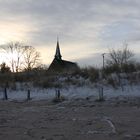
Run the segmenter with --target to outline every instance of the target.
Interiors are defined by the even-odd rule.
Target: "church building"
[[[60,51],[59,42],[57,39],[56,52],[54,58],[48,69],[49,72],[70,72],[74,70],[78,69],[78,65],[76,63],[64,60],[62,60],[62,56]]]

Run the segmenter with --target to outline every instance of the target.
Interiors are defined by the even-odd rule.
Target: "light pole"
[[[104,71],[104,62],[105,54],[107,53],[102,53],[103,61],[103,68],[101,72],[101,84],[99,88],[99,101],[104,101],[104,94],[103,96],[104,92],[103,85]]]

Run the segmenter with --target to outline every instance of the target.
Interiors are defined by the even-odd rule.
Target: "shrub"
[[[120,68],[119,65],[114,65],[116,64],[113,65],[107,66],[104,68],[104,72],[107,76],[108,75],[112,73],[130,73],[138,71],[137,70],[137,65],[136,67],[135,63],[131,63],[127,64],[123,64]]]
[[[11,71],[10,72],[10,67],[6,66],[6,63],[2,63],[0,66],[0,72],[3,73],[10,73]]]
[[[61,88],[62,86],[60,82],[58,81],[57,77],[53,76],[49,76],[47,77],[43,77],[36,79],[33,83],[34,86],[36,86],[44,88]]]
[[[60,96],[60,98],[55,97],[55,99],[54,97],[52,101],[55,103],[58,103],[66,100],[67,99],[63,96]]]
[[[73,74],[72,72],[72,76],[78,77],[80,76],[81,77],[85,78],[83,79],[88,79],[89,78],[91,82],[95,82],[99,77],[99,70],[93,67],[85,67],[87,68],[83,68],[76,70]],[[78,74],[79,76],[77,76]]]
[[[131,72],[135,72],[136,71],[136,67],[134,63],[128,63],[130,64],[126,64],[122,65],[122,72],[131,73]]]
[[[114,64],[115,65],[106,66],[104,69],[104,74],[106,75],[110,75],[112,73],[120,73],[121,71],[120,67],[119,66]]]
[[[116,88],[118,84],[116,82],[112,77],[110,77],[107,79],[107,83],[113,87],[114,88]]]
[[[91,82],[96,82],[99,78],[99,70],[92,67],[91,66],[88,70],[88,72],[89,78]]]

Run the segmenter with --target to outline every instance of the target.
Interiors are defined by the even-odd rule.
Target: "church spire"
[[[61,60],[61,56],[62,58],[60,51],[59,45],[59,41],[57,37],[57,44],[56,49],[55,58]]]

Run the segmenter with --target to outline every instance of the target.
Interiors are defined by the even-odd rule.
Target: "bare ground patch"
[[[83,99],[68,101],[56,104],[48,101],[15,102],[5,101],[0,101],[0,139],[4,140],[8,140],[12,139],[17,140],[94,140],[92,139],[99,140],[133,140],[131,139],[140,140],[140,98],[127,98],[122,99],[116,98],[117,99],[112,99],[102,102],[97,102],[93,100],[89,100]]]

